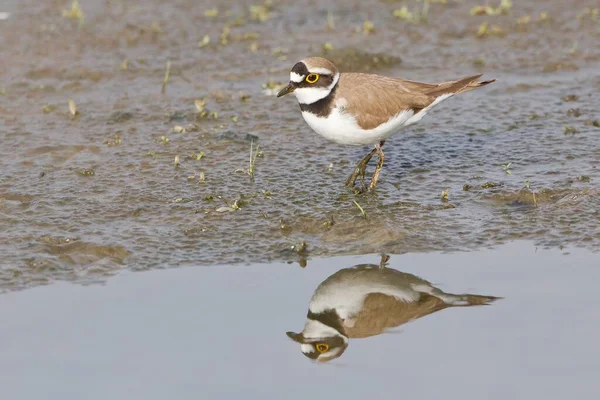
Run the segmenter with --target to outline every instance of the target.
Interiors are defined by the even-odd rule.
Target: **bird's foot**
[[[376,146],[375,150],[377,151],[379,159],[377,166],[370,183],[368,189],[370,191],[374,191],[376,185],[382,168],[384,163],[384,154],[381,148],[382,144],[383,146],[383,141],[380,145]]]
[[[370,160],[377,150],[378,149],[373,149],[362,159],[359,162],[354,169],[353,173],[349,177],[346,182],[346,186],[350,188],[354,187],[355,183],[359,176],[361,177],[361,181],[363,186],[365,186],[364,182],[364,178],[366,173],[366,168]]]

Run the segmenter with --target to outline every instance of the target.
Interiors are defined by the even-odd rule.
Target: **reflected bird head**
[[[327,362],[339,357],[342,355],[348,346],[348,338],[340,334],[327,337],[307,338],[301,333],[287,332],[287,336],[294,341],[300,344],[301,351],[308,358],[318,362]]]

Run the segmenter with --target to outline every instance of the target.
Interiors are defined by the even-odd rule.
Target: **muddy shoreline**
[[[138,270],[183,266],[278,261],[302,262],[310,257],[355,254],[470,250],[528,238],[543,247],[579,246],[597,251],[600,244],[599,142],[600,62],[600,23],[592,1],[576,1],[567,10],[561,1],[536,1],[514,5],[498,15],[471,15],[477,1],[430,3],[426,18],[416,19],[423,2],[337,1],[326,7],[313,1],[209,2],[146,0],[134,3],[80,1],[83,18],[65,1],[7,3],[8,18],[0,22],[0,61],[4,68],[0,81],[0,291],[24,288],[57,280],[97,281],[125,269]],[[386,162],[376,194],[355,195],[342,187],[346,177],[368,148],[335,146],[316,135],[306,126],[293,99],[277,99],[269,94],[287,79],[287,72],[296,60],[317,53],[331,58],[344,70],[367,71],[425,81],[446,80],[478,72],[499,80],[494,85],[445,103],[412,128],[395,136],[387,145]],[[75,116],[68,106],[70,98],[76,106]],[[167,63],[170,67],[168,82],[164,84]]]

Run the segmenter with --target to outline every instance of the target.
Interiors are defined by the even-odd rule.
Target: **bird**
[[[346,72],[340,72],[332,62],[322,57],[309,57],[297,62],[291,69],[289,83],[277,93],[277,98],[292,93],[297,97],[304,120],[316,133],[333,142],[344,145],[370,145],[374,147],[356,166],[346,183],[346,187],[354,187],[356,180],[360,175],[364,187],[364,175],[369,161],[377,152],[379,160],[367,189],[371,191],[375,189],[384,161],[384,154],[382,148],[386,140],[403,128],[419,121],[433,108],[443,101],[457,94],[472,90],[492,83],[496,80],[477,81],[483,74],[474,75],[455,80],[439,83],[425,83],[373,74]]]
[[[387,330],[447,308],[483,305],[488,305],[501,297],[466,294],[454,294],[446,293],[435,287],[429,282],[414,275],[385,266],[386,261],[383,257],[380,264],[361,264],[339,270],[321,283],[314,292],[309,304],[309,308],[304,328],[300,333],[286,332],[288,337],[299,344],[302,353],[308,358],[318,362],[328,362],[341,356],[348,347],[350,338],[365,338],[381,334]]]

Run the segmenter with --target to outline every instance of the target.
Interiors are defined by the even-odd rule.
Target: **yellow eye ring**
[[[319,75],[317,74],[309,74],[306,78],[306,80],[307,82],[312,84],[316,83],[319,79]]]
[[[316,344],[316,349],[319,353],[323,353],[327,351],[328,351],[329,347],[328,345],[323,343]]]

